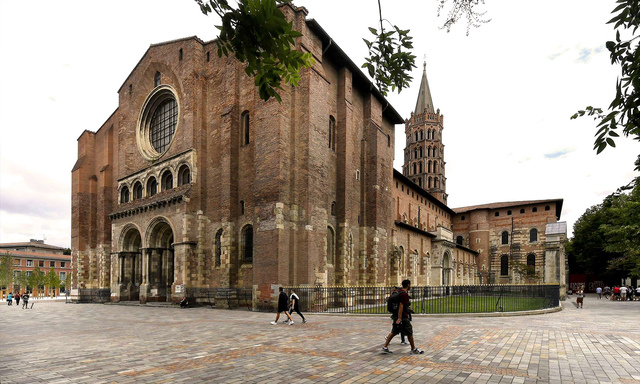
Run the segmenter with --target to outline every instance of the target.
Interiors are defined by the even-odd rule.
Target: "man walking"
[[[415,347],[411,322],[411,316],[409,307],[410,305],[410,299],[408,293],[412,283],[407,279],[402,282],[402,287],[400,291],[398,312],[397,315],[392,316],[393,322],[392,330],[387,337],[385,344],[382,348],[382,352],[387,353],[393,353],[387,348],[390,342],[398,333],[404,333],[407,337],[411,346],[411,354],[423,354],[423,351]]]
[[[292,320],[291,315],[295,309],[295,311],[302,319],[302,323],[306,323],[306,319],[300,311],[299,306],[299,302],[300,300],[298,295],[296,294],[294,289],[291,289],[290,302],[291,300],[291,306],[289,310],[289,316]],[[293,321],[290,322],[293,323]]]
[[[281,311],[285,313],[289,320],[290,321],[286,324],[292,325],[294,323],[290,315],[287,310],[288,298],[286,294],[283,290],[283,287],[279,287],[279,291],[278,306],[277,315],[275,321],[271,322],[272,325],[276,325],[278,322],[280,315]]]
[[[598,299],[601,299],[602,295],[602,287],[597,287],[596,290],[597,296],[598,294]]]

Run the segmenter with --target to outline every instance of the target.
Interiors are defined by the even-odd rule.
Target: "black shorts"
[[[411,336],[413,335],[413,331],[411,322],[408,318],[404,318],[400,324],[396,324],[396,319],[393,320],[393,323],[391,333],[395,335],[399,334],[400,333],[404,334],[406,336]]]
[[[284,306],[278,306],[278,313],[283,312],[284,312],[288,311],[288,307],[286,305]]]

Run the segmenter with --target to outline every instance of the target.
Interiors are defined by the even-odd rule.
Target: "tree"
[[[65,248],[63,251],[63,255],[71,255],[71,249],[69,248]]]
[[[5,252],[0,258],[0,287],[8,287],[12,284],[13,276],[13,272],[12,261],[13,261],[9,252]]]
[[[51,294],[51,297],[54,297],[56,289],[60,287],[61,280],[60,279],[58,275],[52,267],[47,274],[44,281],[45,281],[45,285],[50,288],[49,289]]]
[[[16,288],[15,287],[19,287],[21,289],[25,289],[28,285],[28,277],[25,271],[20,271],[14,276],[13,280],[14,284],[14,290]]]
[[[569,243],[567,248],[572,270],[590,274],[597,274],[606,281],[617,281],[625,277],[640,277],[640,184],[635,180],[628,185],[619,189],[614,194],[607,196],[601,204],[589,208],[574,224],[574,236]]]
[[[640,55],[637,31],[640,26],[640,6],[638,0],[617,0],[617,6],[612,12],[615,16],[607,24],[614,24],[614,29],[616,33],[615,41],[607,41],[606,46],[609,51],[612,65],[620,65],[621,74],[616,83],[616,94],[606,113],[601,108],[589,106],[573,115],[570,119],[575,119],[582,116],[591,116],[598,122],[594,149],[599,154],[608,146],[615,147],[615,138],[620,136],[620,130],[625,137],[631,136],[635,140],[640,141]],[[635,170],[640,171],[640,153],[635,162]]]
[[[303,53],[295,49],[294,39],[301,35],[286,18],[277,6],[292,0],[238,0],[236,9],[230,5],[228,0],[195,0],[204,14],[216,13],[220,18],[222,25],[216,26],[220,31],[217,42],[219,57],[233,53],[239,61],[245,63],[245,71],[249,76],[253,76],[261,98],[266,101],[273,97],[280,102],[281,98],[278,91],[282,89],[282,82],[295,86],[300,79],[299,71],[303,68],[310,68],[314,62],[310,52]],[[385,33],[380,0],[378,0],[380,29],[368,28],[375,38],[372,42],[363,38],[369,50],[369,55],[362,67],[366,68],[383,95],[387,94],[389,87],[394,91],[406,88],[412,78],[409,73],[415,66],[415,56],[411,54],[412,44],[408,29],[404,30],[394,25]],[[467,35],[471,27],[476,27],[491,20],[483,20],[484,12],[476,12],[474,7],[484,4],[484,0],[451,0],[452,5],[442,28],[448,31],[464,16],[467,20]],[[438,17],[449,0],[439,0]]]
[[[38,292],[40,288],[44,286],[45,282],[45,274],[40,268],[36,266],[33,270],[31,274],[27,277],[27,281],[28,285],[31,289],[35,291],[35,295],[38,296]]]

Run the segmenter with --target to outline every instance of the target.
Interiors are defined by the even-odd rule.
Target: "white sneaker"
[[[278,324],[274,321],[270,322],[271,325],[275,325]]]
[[[294,323],[295,322],[291,321],[287,324],[289,325],[293,325]]]

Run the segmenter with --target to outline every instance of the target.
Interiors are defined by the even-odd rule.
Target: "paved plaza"
[[[380,316],[328,315],[306,314],[309,322],[303,325],[294,313],[295,325],[269,325],[276,314],[251,312],[244,310],[187,309],[93,304],[66,304],[62,302],[37,302],[31,311],[4,304],[0,305],[0,383],[351,383],[640,383],[640,302],[610,302],[587,295],[584,309],[577,309],[573,303],[565,300],[562,311],[540,315],[497,317],[416,316],[413,321],[417,345],[426,351],[423,355],[409,355],[410,346],[400,345],[399,336],[389,345],[394,354],[386,355],[379,351],[390,328],[390,319]]]

